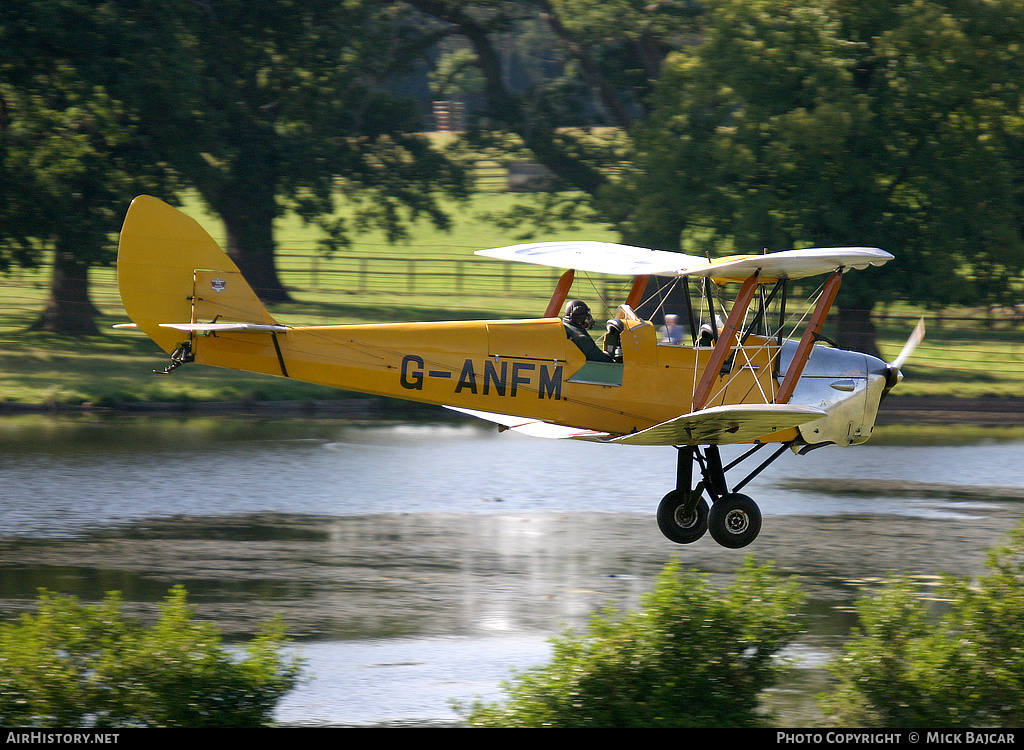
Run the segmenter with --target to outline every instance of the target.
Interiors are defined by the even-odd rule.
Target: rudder
[[[270,325],[277,324],[230,258],[195,220],[157,198],[143,195],[134,199],[126,215],[120,237],[117,263],[118,285],[122,303],[129,318],[166,352],[171,353],[181,341],[181,332],[160,325],[220,321],[240,322]]]

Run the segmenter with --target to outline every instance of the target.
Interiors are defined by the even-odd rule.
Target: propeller
[[[925,324],[923,316],[917,324],[895,360],[886,364],[886,387],[883,395],[903,380],[902,368],[913,352],[925,337]]]

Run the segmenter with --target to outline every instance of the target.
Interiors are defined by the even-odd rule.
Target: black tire
[[[709,510],[707,502],[702,498],[698,501],[696,508],[687,515],[683,510],[688,498],[688,493],[680,490],[673,490],[666,495],[659,504],[657,515],[658,525],[665,537],[678,544],[688,544],[699,540],[706,532],[708,528],[708,516]]]
[[[759,534],[762,523],[761,513],[756,503],[748,496],[737,493],[724,495],[713,504],[708,515],[708,527],[713,538],[721,545],[728,548],[737,549],[749,545]]]

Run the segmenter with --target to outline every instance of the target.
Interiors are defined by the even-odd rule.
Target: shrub
[[[159,620],[149,628],[123,616],[120,596],[112,591],[98,606],[81,605],[76,598],[41,591],[37,613],[0,626],[0,725],[13,727],[245,727],[268,725],[277,702],[296,684],[299,662],[283,659],[279,651],[285,640],[280,622],[266,624],[240,654],[224,649],[219,631],[213,624],[194,622],[184,588],[174,587],[161,605]]]
[[[1007,544],[990,552],[988,563],[989,574],[976,581],[946,575],[937,595],[948,602],[944,614],[932,613],[922,599],[920,588],[905,578],[892,578],[877,597],[858,602],[861,625],[829,667],[837,682],[833,691],[820,697],[820,704],[832,721],[841,726],[908,727],[968,727],[989,726],[1018,727],[1024,725],[1024,646],[1021,641],[1021,627],[1024,622],[1024,525],[1012,533]]]
[[[757,566],[749,558],[725,592],[715,591],[701,574],[682,571],[674,560],[659,575],[654,589],[645,596],[640,610],[620,618],[611,607],[595,614],[583,636],[567,632],[553,640],[553,656],[550,664],[519,673],[503,686],[510,699],[505,703],[486,704],[477,700],[471,707],[457,706],[472,727],[747,727],[765,724],[766,718],[759,710],[759,694],[778,680],[783,665],[777,654],[794,640],[802,627],[794,615],[803,600],[794,580],[780,582],[767,566]]]

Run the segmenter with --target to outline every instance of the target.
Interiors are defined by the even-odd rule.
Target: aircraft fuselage
[[[518,416],[616,434],[638,432],[689,411],[696,381],[711,358],[712,347],[660,344],[655,326],[640,319],[627,320],[622,337],[622,363],[589,362],[567,337],[560,319],[539,319],[366,325],[291,328],[276,334],[234,331],[194,337],[192,352],[197,363],[277,375],[348,390],[422,402]],[[791,402],[821,406],[831,416],[800,428],[806,442],[835,442],[844,446],[868,439],[885,378],[870,374],[885,364],[858,353],[816,347]],[[752,336],[735,349],[727,368],[719,373],[706,407],[730,404],[771,402],[793,344],[784,341],[781,351],[776,341]],[[794,439],[793,429],[764,437],[771,442]]]

